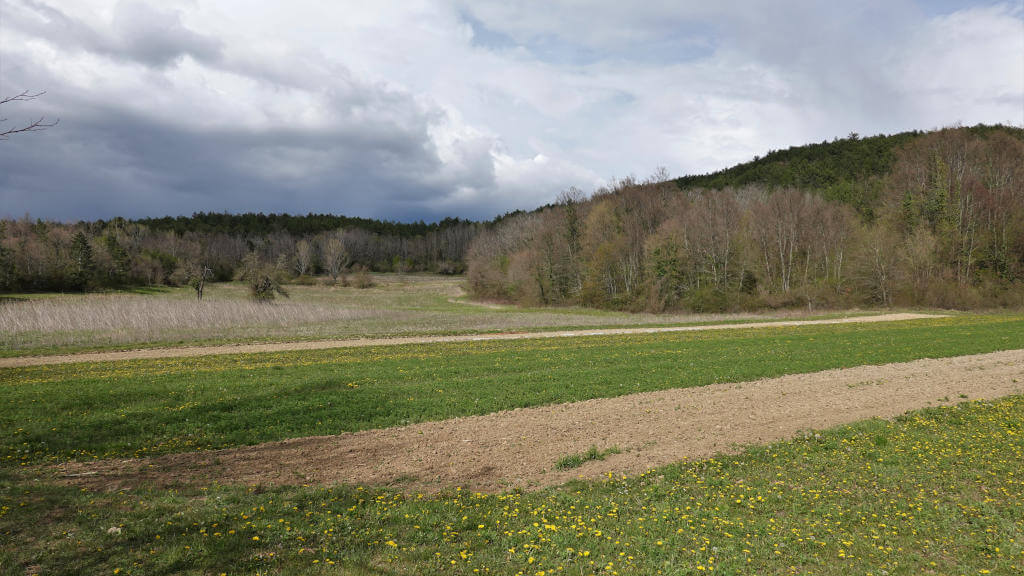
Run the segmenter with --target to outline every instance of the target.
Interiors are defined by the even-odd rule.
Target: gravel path
[[[0,358],[0,368],[50,365],[81,362],[94,362],[257,353],[392,345],[545,338],[640,334],[767,327],[880,322],[944,317],[934,314],[897,313],[891,314],[818,320],[802,320],[668,327],[594,329],[472,335],[403,337],[376,339],[356,339],[254,344],[161,348],[108,352],[99,352],[63,355]]]
[[[49,470],[65,482],[100,489],[118,489],[144,483],[170,487],[181,483],[308,484],[346,483],[368,485],[390,484],[402,490],[433,492],[452,485],[492,492],[517,487],[529,489],[562,483],[575,477],[593,478],[610,472],[632,474],[686,458],[700,458],[736,450],[737,445],[766,443],[792,437],[802,430],[820,429],[874,417],[891,418],[912,409],[1024,393],[1024,349],[986,354],[840,369],[747,382],[670,390],[502,412],[479,416],[331,436],[302,438],[234,449],[173,455],[143,460],[113,460],[65,464]],[[566,472],[553,469],[558,458],[587,450],[592,444],[603,450],[616,445],[622,452]]]

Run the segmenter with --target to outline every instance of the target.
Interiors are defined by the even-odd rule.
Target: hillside
[[[508,219],[476,236],[468,254],[469,286],[477,296],[529,304],[578,305],[659,312],[664,310],[723,311],[770,307],[892,305],[953,307],[1018,306],[1024,303],[1024,131],[1018,127],[980,126],[847,139],[789,148],[716,173],[662,182],[626,180],[587,199],[576,199]]]
[[[813,191],[830,200],[836,200],[850,205],[863,215],[872,217],[879,198],[878,180],[889,174],[896,160],[898,151],[910,143],[930,133],[916,130],[889,135],[863,137],[853,134],[845,138],[790,147],[784,150],[773,150],[748,162],[712,173],[686,176],[676,179],[675,183],[683,190],[738,188],[748,186],[760,186],[770,189],[787,187]],[[1024,129],[1009,126],[980,124],[963,129],[972,135],[985,138],[994,132],[1004,132],[1024,141]]]

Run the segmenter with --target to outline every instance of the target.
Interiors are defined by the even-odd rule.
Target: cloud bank
[[[859,132],[869,134],[982,122],[1024,125],[1024,10],[1019,3],[871,1],[852,6],[794,0],[770,3],[647,2],[637,6],[615,2],[380,2],[371,7],[313,2],[78,0],[0,0],[0,94],[46,89],[46,96],[30,103],[8,103],[0,112],[10,126],[41,115],[61,119],[57,128],[0,142],[0,215],[77,219],[188,214],[195,211],[331,212],[392,219],[483,218],[552,201],[567,186],[594,189],[614,177],[648,174],[662,166],[675,175],[706,172],[744,161],[767,150]]]

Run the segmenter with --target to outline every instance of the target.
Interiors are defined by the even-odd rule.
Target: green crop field
[[[437,495],[404,494],[372,486],[184,486],[168,491],[145,486],[109,493],[55,485],[36,467],[62,461],[174,453],[389,426],[530,406],[827,369],[1020,348],[1024,338],[1024,316],[956,316],[900,322],[578,338],[399,346],[0,369],[0,574],[638,574],[1010,574],[1024,571],[1024,396],[914,412],[893,422],[872,420],[729,456],[677,464],[632,477],[575,482],[541,491],[484,495],[453,487]]]
[[[34,367],[0,370],[0,427],[10,432],[0,439],[0,461],[29,463],[54,459],[137,456],[249,444],[281,439],[386,427],[510,409],[663,389],[739,381],[833,368],[979,353],[1019,347],[1024,339],[1024,317],[1001,316],[943,318],[900,322],[621,336],[418,345]]]

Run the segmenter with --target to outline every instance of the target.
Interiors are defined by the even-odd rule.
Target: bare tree
[[[663,166],[658,166],[654,171],[643,183],[646,184],[658,184],[666,182],[672,177],[667,167]]]
[[[741,215],[741,208],[734,193],[729,191],[721,193],[705,193],[696,196],[684,220],[688,246],[692,246],[703,276],[717,289],[726,289],[731,274],[735,277],[735,271],[730,272],[730,264],[737,250],[736,232],[740,229]]]
[[[20,133],[41,131],[51,127],[55,126],[59,123],[59,119],[51,122],[47,121],[45,117],[40,117],[26,125],[5,130],[0,131],[0,140],[6,140],[12,135]],[[36,93],[31,93],[27,90],[13,96],[3,97],[0,101],[0,105],[12,102],[27,101],[31,101],[45,94],[45,91]],[[7,118],[0,118],[0,122],[6,122]]]
[[[898,235],[893,231],[883,226],[862,226],[859,245],[862,252],[861,256],[858,260],[860,264],[859,276],[860,280],[867,292],[875,301],[884,306],[892,306],[897,277],[898,253],[892,248],[898,244]]]
[[[304,276],[311,270],[314,258],[314,249],[308,240],[302,239],[296,245],[294,267],[297,276]]]
[[[335,282],[341,273],[351,262],[351,256],[342,237],[342,233],[339,231],[326,239],[321,245],[321,249],[323,256],[323,263],[328,273]]]

